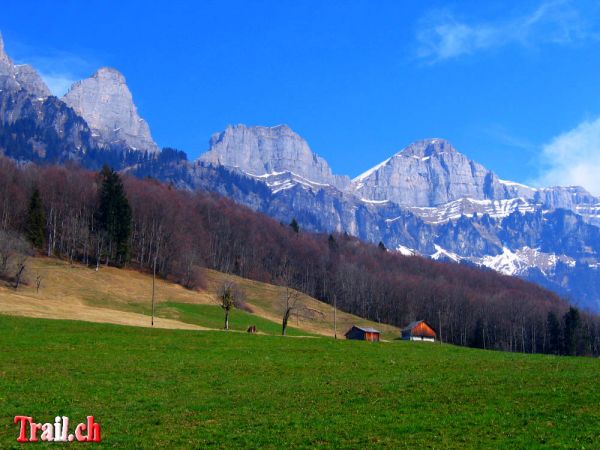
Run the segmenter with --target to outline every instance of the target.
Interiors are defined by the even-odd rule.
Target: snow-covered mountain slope
[[[447,260],[455,262],[459,262],[464,259],[458,255],[443,248],[439,244],[434,244],[435,252],[429,256],[435,260]]]
[[[326,183],[321,183],[311,180],[291,171],[274,172],[260,175],[253,174],[244,171],[240,171],[250,177],[266,184],[270,189],[273,194],[298,186],[315,190],[316,191],[323,189],[334,189],[333,185]]]
[[[524,275],[531,269],[537,269],[545,275],[552,273],[559,262],[571,267],[575,265],[575,259],[564,255],[557,255],[554,253],[546,253],[542,252],[538,249],[532,249],[526,246],[514,251],[504,247],[501,254],[494,256],[486,256],[474,259],[472,261],[507,275]]]
[[[523,198],[519,197],[518,198],[498,200],[479,200],[468,198],[464,198],[457,200],[435,207],[406,207],[411,211],[423,219],[426,223],[438,224],[457,219],[463,216],[471,217],[475,215],[488,215],[494,218],[504,218],[516,211],[523,213],[531,212],[542,205],[537,205]]]

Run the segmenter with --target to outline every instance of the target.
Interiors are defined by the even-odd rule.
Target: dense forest
[[[129,266],[158,274],[192,289],[202,286],[202,268],[206,267],[252,279],[291,287],[344,310],[373,320],[402,327],[416,319],[426,319],[437,331],[440,339],[454,344],[509,351],[588,355],[600,355],[600,318],[571,307],[556,295],[534,284],[488,270],[452,263],[438,262],[417,256],[404,256],[377,245],[365,243],[345,234],[318,234],[303,232],[292,217],[289,224],[284,224],[211,193],[181,191],[153,180],[120,175],[105,167],[99,172],[90,172],[74,166],[19,166],[10,159],[0,157],[0,271],[5,279],[19,280],[26,275],[25,255],[33,250],[97,268],[104,265]]]

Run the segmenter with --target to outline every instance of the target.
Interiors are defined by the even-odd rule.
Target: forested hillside
[[[280,223],[217,195],[199,192],[180,191],[151,179],[141,180],[129,176],[121,177],[106,167],[99,174],[72,167],[18,166],[9,159],[0,159],[0,261],[5,279],[14,279],[19,272],[18,255],[27,253],[26,239],[44,253],[90,265],[132,266],[144,271],[156,270],[158,274],[192,288],[202,284],[201,266],[252,279],[290,286],[346,311],[380,322],[403,326],[415,319],[425,319],[436,328],[441,339],[455,344],[514,351],[577,354],[600,354],[600,322],[597,317],[578,311],[549,291],[519,279],[464,265],[438,262],[416,256],[407,257],[343,234],[330,235],[307,233],[295,226]]]

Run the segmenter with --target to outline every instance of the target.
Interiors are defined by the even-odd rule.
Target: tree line
[[[9,159],[0,158],[0,242],[7,236],[21,241],[25,238],[41,252],[100,269],[103,265],[130,266],[172,280],[192,289],[203,287],[202,269],[206,268],[291,288],[365,318],[402,327],[414,320],[425,320],[435,328],[441,341],[460,345],[519,352],[590,355],[600,355],[600,319],[595,315],[572,308],[558,296],[534,284],[488,270],[457,264],[438,262],[418,256],[403,256],[380,245],[368,244],[346,234],[316,234],[302,231],[298,222],[290,217],[290,224],[283,224],[220,196],[205,192],[180,191],[151,179],[141,179],[119,174],[106,167],[97,173],[70,166],[19,166]],[[289,295],[282,309],[282,318],[298,306]]]

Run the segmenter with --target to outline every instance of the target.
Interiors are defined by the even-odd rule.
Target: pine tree
[[[558,318],[555,312],[552,311],[548,313],[547,319],[548,341],[548,353],[555,354],[559,354],[561,347],[561,326]]]
[[[470,346],[476,348],[485,348],[484,335],[484,328],[482,319],[478,318],[469,343]]]
[[[387,251],[387,249],[385,245],[381,240],[378,245],[378,248],[382,251]]]
[[[565,354],[570,355],[575,355],[577,352],[577,347],[581,322],[579,312],[575,307],[570,307],[568,312],[564,316],[564,336]]]
[[[299,233],[300,229],[299,225],[296,219],[294,218],[293,218],[289,225],[295,233]]]
[[[332,234],[329,234],[328,241],[328,245],[330,250],[332,251],[336,251],[338,250],[338,246],[337,242]]]
[[[100,173],[102,184],[100,191],[98,218],[99,227],[107,236],[111,244],[110,257],[114,253],[117,264],[122,265],[128,261],[129,255],[129,239],[131,232],[131,223],[132,215],[131,208],[127,199],[122,182],[118,174],[105,165]]]
[[[35,248],[41,248],[44,246],[45,234],[45,215],[39,190],[36,188],[31,195],[28,208],[26,220],[26,234],[28,239]]]

